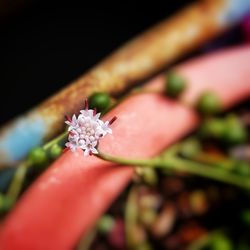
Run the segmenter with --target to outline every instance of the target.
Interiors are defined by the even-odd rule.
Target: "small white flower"
[[[112,134],[112,130],[109,126],[116,120],[116,116],[110,121],[105,122],[99,119],[100,113],[96,114],[96,110],[88,109],[88,103],[86,99],[85,106],[85,110],[81,110],[79,116],[73,115],[71,119],[67,117],[65,123],[69,126],[68,129],[69,133],[68,142],[64,145],[74,153],[80,147],[84,152],[84,156],[95,154],[99,154],[96,148],[98,144],[99,140],[108,134]]]

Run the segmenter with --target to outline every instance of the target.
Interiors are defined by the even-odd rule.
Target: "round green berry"
[[[201,149],[201,145],[199,141],[194,139],[190,139],[186,141],[184,141],[181,145],[180,152],[182,156],[189,158],[191,158],[195,156],[199,153],[200,153]]]
[[[174,72],[171,72],[166,75],[166,82],[165,91],[167,96],[174,98],[178,97],[186,88],[186,83],[185,79],[181,76]]]
[[[218,96],[212,92],[204,92],[198,99],[196,106],[197,110],[202,114],[206,115],[210,115],[215,114],[221,111],[221,104],[220,100]]]
[[[216,139],[218,139],[222,137],[225,131],[226,127],[225,121],[221,120],[223,119],[218,119],[212,118],[214,119],[208,119],[204,121],[200,128],[199,132],[200,136],[206,138],[210,137]]]
[[[28,159],[31,165],[43,165],[47,163],[48,159],[46,152],[42,147],[38,147],[34,148],[29,152]]]
[[[145,183],[152,186],[156,185],[158,181],[158,178],[155,170],[153,169],[148,168],[144,168],[143,170],[142,168],[142,178]]]
[[[98,112],[102,112],[104,111],[110,106],[111,102],[111,97],[106,93],[98,92],[96,93],[95,93],[89,97],[89,107],[93,109],[96,108]]]
[[[109,215],[105,215],[103,216],[102,216],[97,225],[98,231],[103,234],[109,233],[113,228],[115,224],[114,218]]]
[[[250,165],[248,163],[240,161],[238,161],[234,166],[234,172],[242,176],[250,176]]]
[[[248,134],[247,136],[247,131],[246,129],[241,122],[236,116],[232,115],[231,115],[226,118],[226,125],[227,127],[225,131],[224,130],[223,138],[224,142],[230,145],[235,145],[243,143],[247,140]]]
[[[217,234],[213,236],[211,240],[209,245],[209,249],[214,250],[232,250],[233,248],[233,247],[232,243],[228,237],[222,234]]]
[[[225,142],[229,143],[231,145],[241,144],[241,143],[245,142],[247,137],[244,129],[243,129],[239,127],[236,127],[226,131],[224,135],[224,138]]]
[[[55,144],[50,148],[49,153],[49,155],[51,159],[57,159],[61,154],[63,150],[62,147],[57,144]]]

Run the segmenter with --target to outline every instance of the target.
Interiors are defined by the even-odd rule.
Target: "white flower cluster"
[[[88,110],[88,106],[85,110],[81,110],[79,116],[73,115],[72,119],[66,118],[68,120],[64,122],[69,126],[68,131],[69,131],[68,142],[64,145],[69,149],[74,152],[79,148],[83,150],[85,156],[94,154],[98,154],[96,147],[100,139],[102,138],[107,134],[112,134],[112,130],[110,127],[112,121],[107,121],[105,122],[99,119],[101,114],[96,112],[95,110],[89,109]]]

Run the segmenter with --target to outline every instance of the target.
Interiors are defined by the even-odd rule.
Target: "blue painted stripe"
[[[12,125],[8,131],[5,131],[4,137],[1,138],[0,143],[0,156],[1,154],[0,163],[2,165],[11,162],[17,161],[23,158],[30,150],[32,148],[41,144],[42,144],[45,133],[47,131],[46,124],[43,118],[37,115],[30,118],[20,118],[16,121],[14,125]]]
[[[227,2],[225,10],[222,15],[222,19],[221,21],[226,25],[234,24],[240,21],[250,10],[250,0],[227,0]]]

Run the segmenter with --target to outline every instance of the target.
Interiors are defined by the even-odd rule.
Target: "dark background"
[[[186,5],[191,0],[156,1],[143,1],[143,3],[134,1],[117,1],[113,3],[105,1],[68,1],[64,3],[60,1],[37,1],[19,0],[15,6],[9,6],[10,1],[6,0],[0,14],[0,56],[1,60],[0,73],[1,96],[0,101],[0,124],[4,123],[15,116],[29,109],[70,82],[105,57],[112,51],[131,38],[173,13],[178,9]]]

